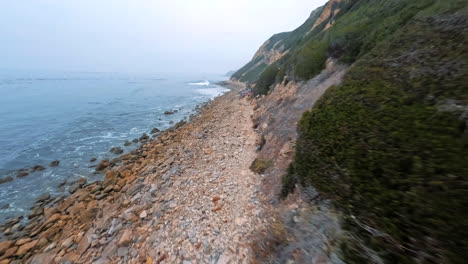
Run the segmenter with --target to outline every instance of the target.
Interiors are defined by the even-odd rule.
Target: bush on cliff
[[[284,73],[299,81],[312,78],[325,68],[325,62],[327,58],[331,57],[343,63],[351,64],[365,55],[379,43],[387,38],[397,30],[403,26],[420,11],[439,0],[348,0],[335,5],[332,9],[339,11],[335,17],[326,19],[313,30],[309,32],[302,38],[297,40],[287,56],[285,56],[275,63],[277,68],[283,68],[281,77],[278,73],[273,77],[271,72],[265,74],[266,70],[256,78],[258,83],[268,83],[269,86],[262,85],[258,91],[265,94],[278,82],[282,81]],[[331,21],[333,26],[325,30],[325,26]],[[448,0],[452,2],[457,0]]]
[[[385,263],[465,263],[468,256],[468,139],[468,89],[467,52],[468,42],[466,1],[388,1],[394,4],[404,3],[407,8],[392,18],[393,22],[375,26],[386,29],[387,38],[380,32],[369,32],[371,36],[357,40],[347,57],[359,59],[348,72],[342,85],[330,88],[311,111],[304,114],[298,128],[300,136],[297,143],[296,158],[286,179],[283,194],[292,189],[296,178],[302,185],[313,185],[326,197],[334,201],[346,214],[346,227],[360,243],[346,243],[342,247],[346,262],[353,263],[373,262],[360,244],[368,245]],[[335,39],[334,49],[342,52],[343,40]],[[413,19],[408,18],[426,7],[430,7]],[[401,28],[395,33],[389,34],[395,30],[387,27]]]

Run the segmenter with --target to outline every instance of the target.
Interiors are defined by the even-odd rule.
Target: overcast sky
[[[0,0],[0,68],[116,72],[182,72],[221,73],[237,69],[250,60],[260,45],[274,33],[293,30],[305,21],[312,10],[324,4],[327,0],[136,0]]]

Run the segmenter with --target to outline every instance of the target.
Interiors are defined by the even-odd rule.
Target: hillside
[[[312,13],[311,17],[299,28],[292,32],[275,35],[263,45],[251,61],[234,75],[233,79],[253,84],[257,103],[255,119],[257,132],[264,138],[257,158],[271,165],[264,171],[273,195],[289,196],[283,204],[296,198],[295,187],[308,197],[317,190],[319,194],[305,199],[312,208],[326,208],[328,223],[337,218],[344,232],[335,226],[325,227],[318,233],[306,235],[291,231],[288,239],[276,241],[267,259],[292,259],[303,263],[314,247],[326,244],[328,261],[334,262],[332,256],[337,253],[346,263],[464,263],[468,250],[467,232],[468,170],[468,93],[467,42],[468,10],[466,1],[452,0],[333,0]],[[284,225],[291,230],[300,230],[316,221],[313,215],[293,224],[287,220],[292,211],[287,211]],[[325,234],[329,242],[317,242],[317,237]]]

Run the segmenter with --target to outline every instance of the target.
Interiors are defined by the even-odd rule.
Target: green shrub
[[[264,160],[257,158],[253,161],[253,162],[250,167],[250,170],[254,172],[254,173],[261,174],[265,173],[265,171],[273,165],[272,161],[268,160]]]
[[[387,263],[465,263],[468,256],[468,146],[467,116],[463,114],[467,106],[468,94],[468,73],[465,66],[468,56],[463,47],[468,47],[467,18],[467,13],[441,13],[428,17],[409,18],[433,1],[389,1],[390,8],[394,5],[410,8],[401,10],[401,20],[387,25],[399,25],[400,29],[395,34],[393,29],[388,31],[386,37],[375,34],[361,41],[361,51],[357,61],[347,74],[342,85],[330,88],[311,111],[305,112],[299,124],[300,136],[297,143],[296,158],[293,164],[294,169],[284,181],[286,193],[295,178],[303,185],[314,185],[324,196],[333,200],[347,215],[346,227],[365,245],[371,248]],[[370,261],[356,245],[344,244],[343,249],[347,263],[361,263]],[[444,105],[455,101],[463,106],[449,110],[442,110]],[[335,43],[338,48],[345,45],[339,38]],[[411,8],[411,15],[404,13]]]
[[[273,84],[275,83],[279,69],[277,65],[276,64],[272,64],[262,73],[257,82],[253,90],[254,94],[257,95],[267,94]]]

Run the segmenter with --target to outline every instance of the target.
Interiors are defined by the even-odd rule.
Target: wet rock
[[[72,184],[71,184],[69,188],[69,192],[73,194],[74,193],[86,183],[87,179],[86,178],[82,178],[80,179]]]
[[[98,159],[96,158],[92,158],[91,157],[90,162],[94,162]]]
[[[151,134],[159,133],[161,131],[157,128],[153,128],[151,132]]]
[[[115,147],[111,148],[110,152],[117,155],[122,154],[124,152],[122,148],[118,147]]]
[[[37,171],[42,171],[46,169],[46,168],[40,165],[35,165],[37,166],[32,167],[31,170],[36,172]]]
[[[21,217],[14,218],[9,220],[2,225],[5,227],[10,227],[20,222],[23,218],[23,216],[19,216]]]
[[[131,141],[134,143],[138,143],[140,141],[136,138]]]
[[[140,137],[140,141],[144,141],[149,139],[149,136],[145,133]]]
[[[102,160],[96,167],[96,171],[101,171],[107,168],[110,164],[109,160]]]
[[[72,194],[76,192],[80,187],[79,184],[75,183],[73,184],[69,187],[69,192]]]
[[[66,185],[67,181],[66,179],[62,180],[57,186],[59,188],[65,185]]]
[[[60,161],[58,160],[54,160],[56,161],[52,161],[50,164],[50,167],[57,167],[59,165]]]
[[[36,199],[36,203],[44,202],[45,201],[49,199],[50,199],[51,195],[49,193],[45,193],[41,195]]]
[[[85,185],[87,182],[87,178],[86,177],[82,177],[76,181],[77,183],[81,184],[81,186]]]
[[[133,143],[127,140],[126,142],[125,140],[124,146],[129,146]]]
[[[8,177],[0,179],[0,184],[1,184],[13,181],[13,177],[9,176]]]
[[[175,125],[175,129],[177,129],[181,127],[186,124],[187,124],[187,122],[183,120],[179,122]]]
[[[44,209],[41,207],[38,207],[34,208],[31,212],[31,213],[28,217],[28,219],[31,219],[35,217],[43,214],[44,213]]]
[[[29,173],[24,171],[20,171],[17,173],[17,177],[20,178],[25,177],[29,175]]]
[[[165,110],[164,115],[171,115],[179,111],[177,110],[168,110],[170,111],[166,111]]]

